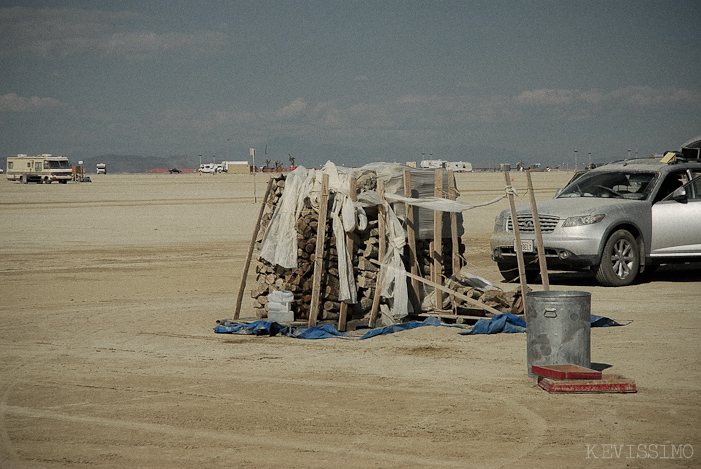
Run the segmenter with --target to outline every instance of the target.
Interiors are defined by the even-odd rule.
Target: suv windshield
[[[652,189],[651,181],[655,178],[656,173],[650,172],[622,172],[595,172],[583,175],[572,182],[562,191],[558,198],[585,197],[617,198],[639,200],[647,199]]]

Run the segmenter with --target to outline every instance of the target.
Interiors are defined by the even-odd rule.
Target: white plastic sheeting
[[[340,171],[333,163],[328,162],[321,171],[300,167],[289,173],[282,197],[274,212],[261,244],[260,256],[272,264],[292,269],[297,267],[297,241],[295,225],[306,198],[310,199],[312,206],[318,208],[322,176],[325,172],[329,177],[329,190],[333,195],[333,204],[330,213],[339,261],[339,279],[340,283],[339,300],[351,303],[357,303],[357,291],[352,261],[346,245],[345,233],[354,231],[360,225],[367,225],[367,219],[362,212],[360,223],[357,214],[363,208],[354,204],[350,197],[350,180],[353,174],[349,171]],[[320,224],[325,222],[320,220]]]
[[[397,205],[402,212],[405,203],[430,211],[459,212],[496,202],[505,196],[480,204],[470,204],[434,197],[433,190],[435,172],[411,169],[413,193],[420,196],[415,198],[407,198],[397,193],[403,193],[403,173],[406,167],[398,164],[375,163],[356,169],[338,167],[329,161],[321,170],[307,169],[301,166],[288,174],[283,195],[274,212],[261,244],[259,256],[272,264],[292,269],[297,267],[297,241],[295,224],[304,205],[305,198],[309,198],[313,207],[318,208],[323,173],[329,175],[329,190],[333,200],[330,214],[339,260],[339,279],[340,283],[339,300],[349,303],[357,303],[357,291],[352,260],[347,248],[345,233],[366,229],[368,221],[363,208],[384,203],[373,189],[359,193],[355,204],[350,197],[350,179],[374,172],[377,178],[385,182],[386,200]],[[399,218],[389,204],[385,201],[386,215],[387,252],[381,263],[381,271],[378,277],[381,297],[393,299],[393,317],[398,318],[408,316],[409,306],[406,271],[401,258],[406,241],[406,233]]]

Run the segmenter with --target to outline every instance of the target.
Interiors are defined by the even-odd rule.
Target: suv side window
[[[661,185],[653,201],[653,204],[661,200],[678,188],[686,184],[689,180],[687,172],[683,170],[668,173]]]

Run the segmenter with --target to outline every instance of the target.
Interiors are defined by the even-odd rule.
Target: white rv
[[[472,171],[472,167],[471,163],[463,162],[447,162],[446,167],[447,170],[451,170],[459,172],[470,172]]]
[[[7,179],[15,181],[18,180],[24,184],[29,182],[46,183],[57,181],[61,183],[66,183],[72,179],[73,173],[72,167],[67,157],[61,156],[53,156],[50,154],[45,154],[34,156],[30,156],[26,154],[19,154],[15,156],[7,158]]]
[[[106,174],[106,164],[104,163],[98,163],[96,166],[96,173],[99,174]]]
[[[447,161],[443,160],[422,160],[420,164],[421,169],[422,168],[431,169],[440,169],[445,168]]]

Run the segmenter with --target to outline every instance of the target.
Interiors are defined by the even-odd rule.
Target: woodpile
[[[267,317],[267,295],[276,290],[290,290],[295,296],[295,320],[308,319],[312,295],[313,269],[317,241],[318,223],[318,212],[313,209],[310,203],[307,199],[305,205],[295,225],[297,242],[297,269],[288,269],[272,265],[260,256],[256,267],[257,279],[251,291],[257,318]],[[363,317],[371,310],[379,268],[368,260],[378,258],[379,235],[376,209],[366,210],[368,220],[367,229],[350,234],[355,242],[352,257],[358,296],[358,303],[349,306],[349,312],[352,318]],[[336,240],[331,229],[331,222],[327,219],[326,228],[326,242],[324,247],[323,272],[321,279],[321,309],[318,319],[329,320],[338,320],[341,304],[338,297],[340,284]],[[258,250],[264,234],[283,191],[285,183],[285,176],[281,175],[273,178],[271,196],[268,202],[269,207],[262,217],[260,230],[256,238],[256,250]]]
[[[256,280],[250,291],[257,318],[267,318],[268,304],[267,295],[276,290],[290,290],[294,296],[294,320],[308,320],[312,303],[314,267],[319,231],[319,214],[307,198],[295,224],[295,233],[297,244],[297,268],[285,268],[273,265],[257,255]],[[358,303],[347,305],[347,319],[358,319],[370,316],[379,272],[378,260],[381,233],[378,228],[378,211],[376,207],[365,209],[368,221],[366,229],[348,234],[352,244],[352,257]],[[317,320],[338,320],[342,307],[339,297],[340,284],[336,243],[330,217],[326,222],[325,243],[323,253],[319,308]],[[482,314],[495,314],[502,311],[518,312],[520,292],[507,293],[464,286],[454,280],[449,287],[488,307]],[[282,174],[272,177],[266,205],[260,219],[260,228],[255,237],[255,252],[259,252],[263,237],[285,189],[286,176]],[[418,266],[418,275],[425,278],[434,278],[433,240],[416,240],[416,262]],[[453,274],[452,249],[451,236],[443,239],[442,252],[446,259],[438,258],[442,266],[441,279],[447,279]],[[358,192],[374,189],[376,184],[375,177],[360,177],[358,181]],[[464,251],[463,243],[457,238],[461,257]],[[404,262],[408,272],[410,268],[405,249]],[[473,303],[467,308],[476,309]],[[462,303],[459,299],[454,305]]]

